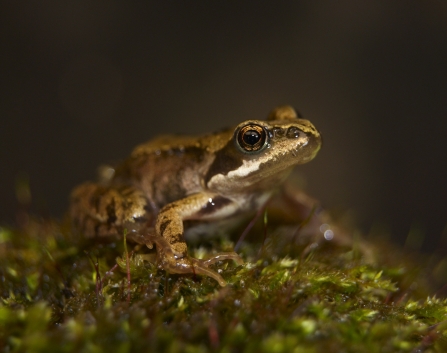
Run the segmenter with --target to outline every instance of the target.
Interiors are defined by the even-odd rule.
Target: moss
[[[230,285],[221,289],[213,279],[203,277],[168,275],[146,259],[148,255],[143,249],[126,252],[123,242],[101,243],[81,239],[63,222],[30,220],[25,227],[18,229],[0,228],[0,350],[15,352],[81,351],[102,352],[160,351],[173,352],[243,351],[250,352],[442,352],[447,350],[446,300],[427,295],[431,290],[426,283],[420,262],[410,263],[394,249],[392,259],[386,257],[388,244],[371,248],[373,262],[344,247],[332,246],[309,251],[305,246],[293,247],[270,243],[264,247],[262,258],[256,254],[257,246],[245,247],[246,264],[236,267],[228,262],[216,265]],[[202,248],[196,251],[201,254],[211,251]],[[220,248],[228,248],[228,242],[219,244]]]

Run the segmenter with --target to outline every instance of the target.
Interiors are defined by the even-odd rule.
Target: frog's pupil
[[[254,145],[259,142],[259,141],[261,137],[259,133],[255,130],[249,130],[245,132],[243,138],[244,142],[250,145]]]
[[[239,148],[241,148],[244,152],[248,153],[261,151],[265,146],[265,142],[267,137],[266,132],[262,126],[255,124],[248,124],[237,130],[237,138],[236,142],[237,142]]]

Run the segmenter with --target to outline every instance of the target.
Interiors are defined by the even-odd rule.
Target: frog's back
[[[204,186],[203,179],[210,165],[214,159],[215,151],[220,149],[227,143],[231,136],[231,132],[221,133],[200,137],[167,135],[158,137],[136,147],[129,158],[114,168],[114,174],[110,179],[101,181],[97,183],[89,182],[80,185],[71,194],[71,216],[79,228],[88,236],[115,234],[121,232],[124,225],[128,228],[139,223],[150,226],[161,208],[167,204],[203,190]]]
[[[135,187],[141,190],[151,203],[160,208],[169,203],[203,190],[205,186],[203,180],[209,168],[215,157],[215,152],[225,145],[231,137],[231,131],[206,135],[201,137],[191,136],[164,135],[151,140],[136,147],[131,154],[128,160],[124,161],[117,169],[113,182],[118,183],[130,183]]]
[[[222,131],[202,136],[174,135],[162,135],[148,141],[135,147],[131,155],[133,157],[142,156],[140,155],[148,156],[153,155],[158,156],[165,155],[179,155],[189,150],[191,152],[195,150],[196,153],[200,151],[201,152],[214,153],[225,146],[231,138],[232,134],[232,129],[227,129]]]

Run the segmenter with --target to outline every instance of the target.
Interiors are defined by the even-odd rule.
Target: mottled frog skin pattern
[[[224,221],[260,208],[264,205],[283,182],[295,166],[312,160],[321,147],[320,133],[309,121],[299,118],[291,106],[283,106],[273,110],[266,120],[246,120],[234,128],[198,137],[169,135],[156,138],[135,148],[129,158],[114,168],[108,168],[98,182],[87,182],[74,189],[71,195],[70,215],[75,226],[87,237],[123,236],[124,230],[137,241],[145,243],[150,247],[155,243],[160,265],[169,273],[193,273],[211,276],[222,285],[226,284],[225,280],[213,270],[209,269],[209,265],[219,260],[230,259],[241,265],[242,259],[234,252],[221,253],[208,260],[199,260],[188,256],[184,225],[187,220],[193,223],[220,224]]]

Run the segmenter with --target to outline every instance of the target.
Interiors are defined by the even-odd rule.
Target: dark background
[[[424,246],[429,250],[438,241],[447,222],[446,118],[447,112],[447,5],[445,1],[376,0],[248,2],[199,2],[187,1],[133,2],[79,0],[74,2],[42,0],[36,1],[2,1],[0,7],[0,224],[13,224],[17,205],[14,191],[16,182],[29,177],[34,207],[40,214],[62,215],[67,206],[68,194],[74,185],[94,177],[97,165],[125,158],[135,145],[161,133],[200,133],[235,124],[249,118],[264,118],[273,106],[291,104],[320,129],[324,137],[323,149],[314,161],[300,168],[307,180],[307,190],[329,208],[345,210],[367,233],[380,224],[386,225],[397,241],[404,242],[410,231],[425,235]]]

